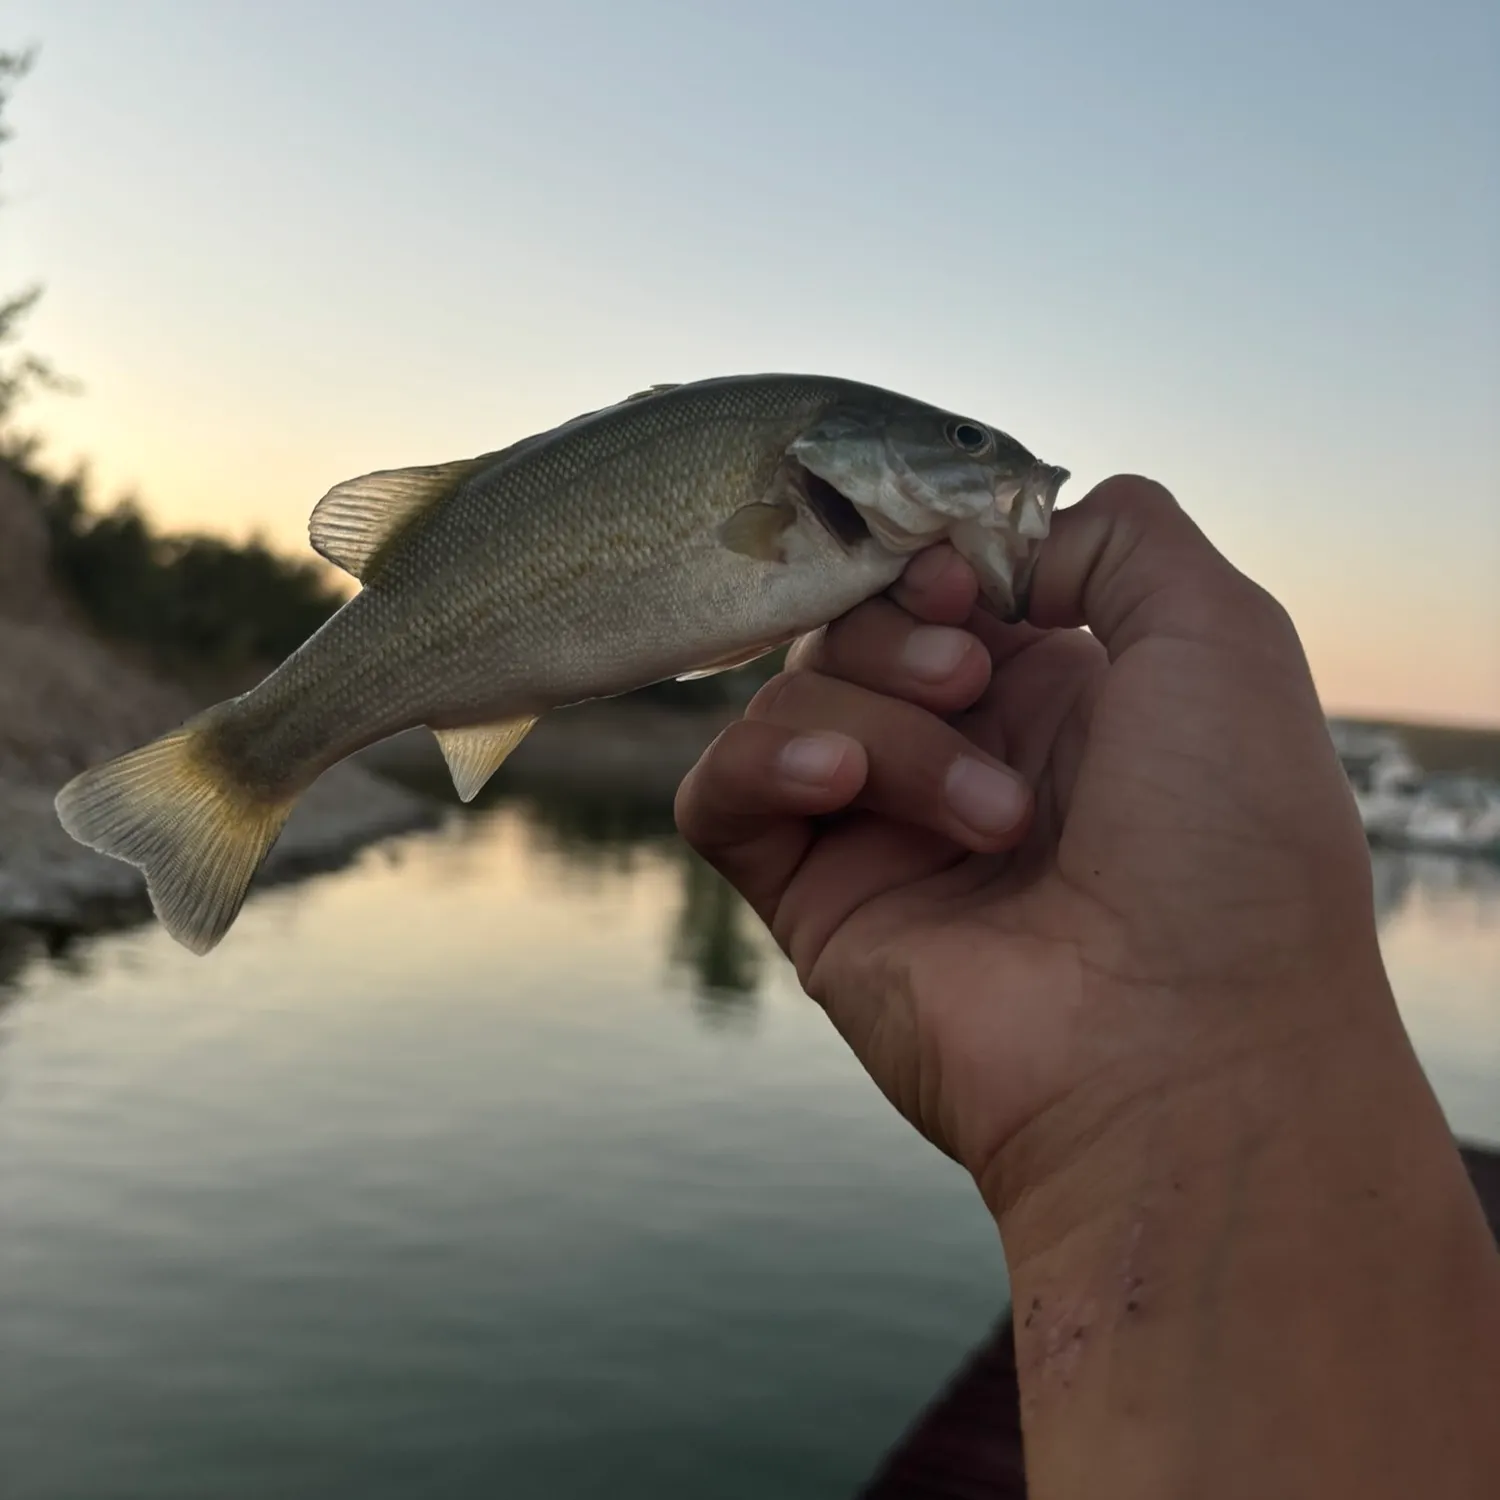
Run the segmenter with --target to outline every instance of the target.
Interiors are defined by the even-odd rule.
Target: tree
[[[43,293],[39,284],[0,299],[0,461],[34,498],[47,525],[52,572],[104,635],[146,647],[167,670],[205,669],[234,673],[274,663],[290,653],[340,605],[340,596],[316,565],[282,559],[257,542],[238,547],[209,536],[161,536],[134,502],[126,500],[103,512],[90,504],[84,472],[63,480],[48,475],[36,459],[39,439],[16,432],[12,424],[17,406],[39,390],[73,388],[48,361],[18,345],[23,323]],[[33,66],[34,52],[0,52],[0,146],[11,136],[5,115],[15,87]]]
[[[0,453],[32,446],[13,434],[10,425],[16,408],[29,396],[40,389],[70,389],[73,383],[61,375],[48,361],[27,350],[16,347],[22,326],[42,295],[42,286],[36,284],[0,300]],[[5,117],[14,87],[29,71],[35,59],[34,51],[0,53],[0,145],[10,138],[11,131]]]

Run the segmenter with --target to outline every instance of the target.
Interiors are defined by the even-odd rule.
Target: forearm
[[[1091,1139],[1012,1201],[996,1205],[1010,1265],[1029,1482],[1033,1496],[1196,1496],[1438,1497],[1500,1494],[1500,1260],[1442,1118],[1398,1029],[1382,1025],[1322,1056],[1292,1048],[1151,1096],[1097,1125]],[[1017,1152],[1051,1149],[1022,1140]]]

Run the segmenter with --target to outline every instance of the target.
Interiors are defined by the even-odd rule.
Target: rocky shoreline
[[[497,778],[495,796],[534,790],[585,796],[605,794],[668,807],[683,775],[730,716],[730,710],[688,711],[625,702],[584,705],[549,716],[538,725]],[[415,729],[379,744],[327,772],[301,799],[256,880],[253,890],[341,867],[366,846],[397,835],[439,825],[445,817],[464,815],[432,735]],[[76,844],[59,825],[53,806],[56,782],[0,776],[0,923],[55,933],[80,933],[129,924],[150,915],[144,882],[136,869]]]
[[[53,930],[78,931],[115,926],[150,914],[144,881],[137,869],[75,843],[57,822],[50,787],[0,782],[0,922]],[[339,766],[320,779],[298,805],[256,881],[259,887],[342,865],[367,843],[439,822],[442,812],[440,804],[352,766]]]

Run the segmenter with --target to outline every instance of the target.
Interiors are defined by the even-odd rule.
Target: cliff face
[[[161,733],[186,717],[194,707],[184,691],[147,671],[95,637],[52,584],[45,523],[33,496],[9,470],[0,464],[0,779],[54,788],[81,769]]]

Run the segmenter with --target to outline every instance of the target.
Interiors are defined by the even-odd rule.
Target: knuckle
[[[754,748],[749,742],[748,725],[739,721],[725,728],[710,744],[680,782],[674,798],[674,820],[681,835],[693,847],[705,855],[720,842],[720,826],[724,820],[724,812],[738,803],[737,789],[745,779],[747,760]]]
[[[1217,567],[1203,577],[1200,585],[1202,592],[1223,607],[1228,606],[1247,629],[1256,631],[1275,632],[1291,628],[1291,618],[1285,607],[1268,589],[1224,559],[1219,559]]]
[[[779,673],[759,690],[747,708],[746,717],[777,722],[800,722],[812,715],[820,699],[825,696],[827,679],[821,671],[805,669]]]
[[[1268,589],[1226,563],[1181,588],[1183,616],[1206,638],[1220,638],[1240,652],[1286,659],[1303,655],[1300,636],[1290,612]]]
[[[705,839],[710,815],[705,805],[705,781],[711,781],[715,771],[714,755],[720,742],[716,740],[687,773],[680,782],[674,797],[673,810],[674,821],[682,837],[695,848]]]
[[[1245,577],[1244,586],[1248,602],[1255,618],[1264,622],[1264,628],[1268,637],[1279,637],[1283,643],[1301,650],[1301,640],[1293,617],[1282,601],[1262,585]]]
[[[825,670],[834,670],[839,664],[847,664],[855,653],[851,651],[851,643],[857,644],[863,630],[868,628],[871,619],[869,605],[862,605],[855,610],[831,622],[823,628],[819,658]]]
[[[1248,599],[1257,612],[1280,628],[1290,628],[1292,624],[1291,615],[1282,602],[1265,587],[1252,579],[1245,577],[1243,586]]]
[[[1163,520],[1174,519],[1182,513],[1181,507],[1172,492],[1155,480],[1135,474],[1119,474],[1105,480],[1094,490],[1090,498],[1096,509],[1108,511],[1116,521],[1132,529],[1148,531],[1161,524]]]
[[[830,627],[826,625],[797,638],[788,649],[785,663],[787,671],[801,671],[816,670],[820,662],[826,657],[828,636]]]
[[[884,674],[889,660],[897,651],[917,622],[884,598],[866,602],[828,624],[821,632],[816,654],[802,664],[827,676],[862,683]]]
[[[805,669],[799,670],[783,670],[771,678],[758,689],[747,704],[744,713],[746,719],[769,719],[784,706],[784,700],[798,678],[805,675]]]
[[[705,827],[698,768],[694,767],[684,778],[676,791],[673,807],[674,822],[682,838],[693,848],[702,851],[701,847],[705,842]]]

